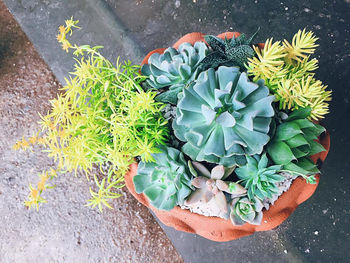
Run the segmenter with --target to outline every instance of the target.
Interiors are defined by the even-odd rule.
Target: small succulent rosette
[[[326,150],[317,139],[326,130],[318,123],[328,112],[328,104],[332,94],[320,80],[316,80],[314,71],[318,67],[316,59],[311,57],[317,47],[315,34],[304,29],[297,32],[290,43],[286,40],[273,42],[272,38],[259,45],[253,43],[256,33],[249,38],[242,34],[234,34],[231,39],[205,35],[203,41],[181,44],[176,48],[170,47],[161,52],[150,55],[140,71],[148,78],[143,84],[144,89],[157,92],[156,100],[167,105],[163,109],[164,117],[168,120],[170,132],[167,145],[157,146],[157,153],[153,154],[151,162],[139,161],[137,175],[132,178],[136,192],[147,197],[151,205],[159,210],[170,211],[175,207],[208,217],[216,217],[231,221],[233,226],[260,225],[264,214],[291,185],[298,176],[305,179],[308,184],[315,184],[318,179],[314,176],[321,171],[310,157]]]

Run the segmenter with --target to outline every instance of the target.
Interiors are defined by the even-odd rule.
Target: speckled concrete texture
[[[75,178],[68,174],[55,180],[56,188],[48,191],[45,195],[48,201],[38,212],[26,209],[22,204],[28,193],[29,182],[35,183],[39,177],[35,175],[44,169],[54,165],[53,161],[47,158],[45,153],[41,153],[39,148],[32,152],[16,152],[11,149],[14,143],[23,136],[30,136],[38,130],[39,117],[37,112],[44,113],[49,109],[49,99],[54,98],[60,87],[57,81],[7,10],[4,4],[0,1],[0,259],[0,263],[15,262],[168,262],[183,262],[162,230],[147,209],[141,205],[124,189],[123,196],[113,203],[114,210],[107,210],[102,214],[97,211],[84,207],[89,195],[89,187],[94,184],[87,181],[84,176]]]

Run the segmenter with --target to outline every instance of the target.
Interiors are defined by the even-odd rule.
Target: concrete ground
[[[0,262],[137,262],[183,262],[173,246],[147,209],[140,205],[124,188],[122,197],[113,202],[114,210],[105,210],[102,214],[97,211],[84,207],[89,195],[89,188],[93,183],[87,181],[85,177],[75,177],[69,174],[60,177],[55,180],[56,188],[45,193],[48,203],[43,205],[39,211],[25,209],[23,202],[27,196],[29,183],[38,181],[37,173],[53,165],[53,161],[47,158],[40,150],[23,152],[13,151],[12,147],[18,138],[32,136],[38,130],[39,112],[43,114],[49,109],[49,100],[56,96],[60,85],[6,8],[0,0]]]

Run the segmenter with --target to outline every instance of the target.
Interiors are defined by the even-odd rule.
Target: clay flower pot
[[[185,210],[177,206],[170,211],[165,211],[159,210],[152,206],[145,195],[136,193],[132,178],[137,174],[137,164],[135,163],[130,166],[130,170],[125,177],[125,182],[128,189],[137,200],[152,210],[160,220],[166,225],[181,231],[193,233],[197,234],[214,241],[228,241],[252,234],[257,231],[265,231],[270,230],[276,227],[286,220],[298,206],[312,196],[318,186],[320,174],[316,175],[317,180],[316,184],[307,184],[303,178],[296,178],[287,192],[283,193],[269,210],[263,212],[263,217],[261,225],[252,225],[247,223],[241,226],[236,226],[232,225],[231,221],[216,217],[208,217]],[[319,137],[319,141],[327,151],[312,156],[312,160],[316,163],[322,163],[325,159],[328,153],[330,145],[330,135],[326,132]],[[204,34],[200,33],[190,33],[179,39],[172,47],[178,48],[181,43],[188,42],[192,44],[198,41],[204,41]],[[217,36],[223,39],[226,36],[229,40],[234,35],[239,37],[239,32],[226,32]],[[146,64],[151,54],[156,53],[162,53],[166,48],[162,48],[151,51],[143,60],[142,64]],[[262,48],[264,44],[257,44]]]

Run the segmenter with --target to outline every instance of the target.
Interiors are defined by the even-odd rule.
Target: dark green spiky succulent
[[[277,126],[275,135],[267,146],[267,151],[272,160],[276,164],[283,165],[283,169],[290,171],[294,174],[303,176],[317,174],[319,171],[316,166],[309,157],[310,156],[325,150],[322,145],[315,141],[320,134],[326,130],[321,125],[315,124],[306,119],[310,114],[312,108],[301,108],[301,109],[293,111],[283,123]],[[314,182],[314,177],[307,177],[310,183]]]
[[[171,210],[175,205],[182,204],[187,197],[191,192],[191,174],[187,167],[186,162],[182,153],[174,148],[163,146],[159,146],[160,153],[154,154],[153,155],[155,162],[140,162],[138,168],[137,174],[133,179],[135,189],[137,193],[144,193],[149,199],[151,204],[155,207],[162,210]]]
[[[278,188],[276,183],[283,181],[285,177],[277,173],[282,169],[282,165],[278,165],[268,166],[268,159],[265,152],[261,158],[258,156],[250,157],[252,156],[247,156],[247,163],[246,165],[236,169],[236,173],[239,179],[241,179],[244,186],[248,191],[248,196],[251,201],[255,196],[261,200],[263,200],[265,197],[272,198],[273,195],[278,193]]]
[[[271,104],[275,96],[269,96],[269,89],[263,85],[263,82],[253,83],[247,77],[246,73],[240,73],[239,67],[232,67],[220,66],[217,71],[210,69],[201,73],[195,82],[183,90],[179,97],[176,117],[173,123],[174,133],[179,140],[186,142],[182,149],[184,153],[190,156],[192,160],[201,161],[205,161],[229,166],[245,163],[244,154],[252,155],[261,153],[265,144],[271,139],[268,135],[269,127],[274,111]]]
[[[254,50],[251,46],[252,42],[258,31],[251,36],[248,40],[244,33],[237,37],[233,36],[231,40],[226,39],[224,40],[212,35],[205,36],[205,40],[211,48],[212,52],[204,59],[202,61],[200,64],[200,69],[201,71],[205,70],[209,68],[216,68],[221,65],[232,66],[238,66],[243,69],[245,64],[248,62],[248,58],[252,58],[255,54]]]
[[[142,74],[150,78],[146,81],[152,88],[156,89],[167,88],[166,91],[157,96],[157,100],[174,104],[177,102],[177,95],[185,86],[188,83],[196,77],[196,70],[199,64],[205,57],[207,55],[208,49],[204,42],[196,42],[193,47],[190,43],[182,43],[177,50],[171,47],[166,49],[163,54],[155,53],[150,56],[148,60],[148,64],[144,64],[141,69]]]
[[[263,204],[258,198],[254,197],[253,200],[249,200],[246,196],[241,198],[235,198],[232,200],[230,218],[233,225],[237,225],[239,226],[245,224],[246,222],[252,224],[256,225],[260,225],[263,217],[263,211],[262,213]]]

